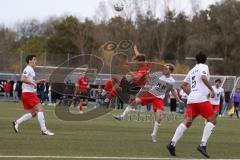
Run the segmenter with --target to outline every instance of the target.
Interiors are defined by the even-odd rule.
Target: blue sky
[[[110,6],[111,1],[118,1],[116,0],[0,0],[0,24],[4,24],[6,26],[14,26],[14,24],[18,23],[24,20],[35,18],[41,21],[46,19],[50,16],[62,16],[67,14],[71,14],[76,16],[80,18],[84,18],[87,17],[92,18],[98,13],[96,12],[100,2],[106,2],[107,6]],[[192,12],[191,11],[191,5],[190,0],[169,0],[171,8],[174,8],[178,10],[183,10],[188,13]],[[209,5],[221,0],[194,0],[201,2],[200,8],[204,9],[208,7]],[[164,0],[158,0],[159,3],[163,3]],[[144,0],[147,1],[152,1],[150,0]],[[112,14],[112,12],[109,13]]]

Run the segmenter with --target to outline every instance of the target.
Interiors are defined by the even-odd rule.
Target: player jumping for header
[[[144,87],[139,93],[136,97],[135,102],[127,106],[123,113],[119,116],[114,116],[114,118],[121,121],[127,117],[129,112],[131,112],[138,104],[147,105],[148,103],[152,103],[155,114],[155,120],[153,130],[151,135],[152,139],[153,142],[157,142],[157,133],[160,127],[163,114],[164,106],[164,99],[166,94],[171,91],[171,92],[176,98],[179,102],[180,103],[184,103],[184,102],[180,100],[176,91],[173,86],[174,86],[175,81],[171,74],[174,70],[174,66],[171,64],[166,64],[163,69],[162,75],[156,74],[157,75],[153,78],[155,82],[147,83]]]

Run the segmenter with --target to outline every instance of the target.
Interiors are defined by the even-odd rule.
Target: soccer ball
[[[120,12],[124,9],[124,6],[123,5],[120,1],[116,3],[115,2],[114,7],[115,11]]]

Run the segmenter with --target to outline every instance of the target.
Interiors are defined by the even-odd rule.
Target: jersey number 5
[[[192,79],[192,84],[191,88],[195,88],[196,86],[196,82],[195,77],[197,76],[193,76]]]

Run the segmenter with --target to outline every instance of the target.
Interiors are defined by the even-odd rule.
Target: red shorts
[[[33,107],[40,103],[39,99],[36,94],[37,93],[29,92],[23,92],[22,95],[22,101],[24,109],[25,110],[29,110],[33,108],[35,108]]]
[[[212,105],[214,112],[218,112],[220,109],[220,105]]]
[[[148,92],[147,92],[142,95],[138,97],[141,101],[142,106],[143,105],[147,105],[148,103],[152,103],[153,107],[153,108],[155,111],[158,110],[164,110],[164,101],[161,99],[155,96]]]
[[[187,106],[186,113],[185,117],[186,116],[188,118],[195,117],[199,115],[199,114],[205,118],[207,118],[214,115],[214,111],[212,106],[210,102],[208,101],[205,102],[197,103],[188,104]]]

